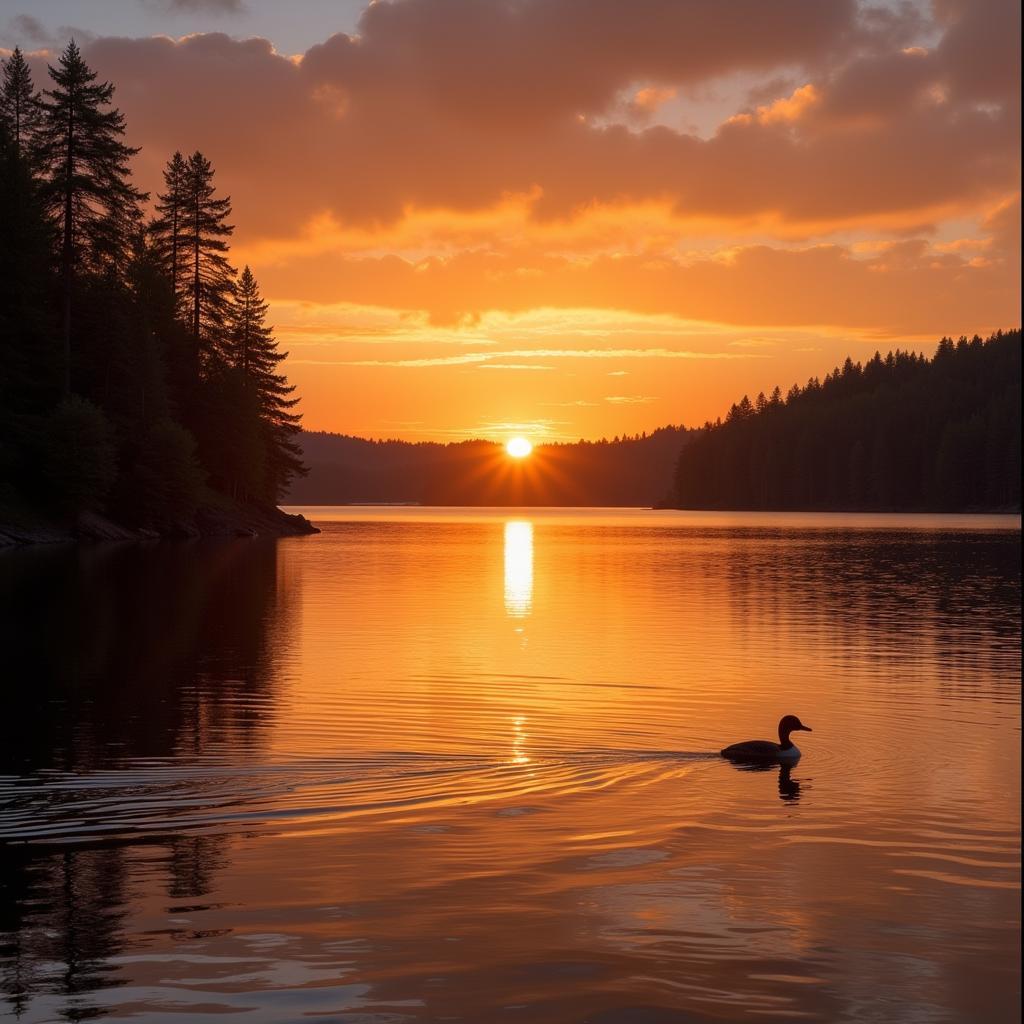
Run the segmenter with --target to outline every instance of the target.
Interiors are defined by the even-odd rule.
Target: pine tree
[[[8,60],[1,62],[0,85],[0,424],[7,439],[14,438],[19,417],[38,412],[51,403],[53,387],[59,378],[54,376],[54,352],[49,340],[53,326],[45,308],[49,281],[51,247],[53,240],[33,174],[33,158],[40,119],[40,100],[32,82],[31,73],[20,49],[16,47]],[[0,451],[0,476],[8,475],[12,470]]]
[[[158,194],[156,208],[158,215],[149,226],[156,250],[170,282],[174,303],[178,306],[185,278],[187,253],[185,243],[188,196],[188,163],[179,151],[174,153],[163,173],[166,192]]]
[[[272,376],[276,366],[284,356],[277,351],[271,328],[265,324],[269,304],[262,298],[257,281],[247,264],[240,275],[235,289],[231,311],[230,346],[231,362],[241,373],[259,389],[268,373]]]
[[[187,161],[185,180],[185,221],[181,235],[188,260],[190,321],[193,340],[193,374],[196,379],[223,358],[224,337],[223,325],[229,306],[235,273],[225,255],[229,247],[225,240],[235,230],[226,220],[231,212],[230,197],[215,197],[214,171],[210,161],[197,150]]]
[[[30,437],[35,425],[31,418],[53,407],[60,396],[60,354],[52,342],[56,326],[50,314],[52,232],[27,162],[19,157],[6,123],[0,120],[0,491],[12,481],[19,458],[27,449],[23,439]]]
[[[682,449],[677,465],[675,502],[685,508],[812,508],[943,509],[957,511],[982,507],[1016,507],[1020,492],[1020,331],[990,337],[941,341],[934,358],[898,350],[883,358],[877,353],[863,366],[850,358],[820,381],[813,377],[804,389],[793,386],[784,405],[778,388],[763,408],[744,411],[747,401],[734,405],[725,421],[708,426]]]
[[[16,156],[29,156],[32,152],[41,121],[41,107],[39,94],[34,89],[30,69],[19,47],[15,47],[9,59],[3,63],[2,81],[0,81],[0,119],[10,139]]]
[[[57,66],[48,68],[55,87],[46,91],[39,140],[39,158],[47,178],[43,194],[50,212],[59,225],[61,254],[60,263],[63,296],[64,394],[71,393],[72,302],[75,278],[84,271],[118,266],[139,216],[139,203],[148,197],[130,184],[129,158],[139,150],[123,145],[124,117],[117,108],[107,109],[115,88],[109,83],[96,84],[96,75],[84,61],[73,39],[62,53]]]
[[[279,351],[271,329],[266,323],[268,305],[262,297],[257,282],[247,265],[240,276],[234,295],[230,318],[230,356],[233,369],[241,375],[244,387],[255,392],[265,447],[264,498],[275,502],[294,475],[305,475],[306,469],[301,460],[301,450],[294,439],[300,430],[300,415],[292,411],[299,401],[291,396],[295,389],[278,370],[287,353]]]
[[[52,88],[39,99],[20,50],[0,65],[0,500],[26,504],[64,518],[89,508],[117,516],[120,522],[172,531],[191,530],[212,489],[246,502],[274,501],[293,475],[305,472],[296,438],[299,420],[293,390],[279,369],[282,358],[266,321],[267,307],[249,270],[236,290],[228,255],[230,199],[216,196],[211,163],[200,153],[170,159],[152,223],[144,227],[140,212],[145,196],[130,183],[129,163],[136,150],[123,143],[124,118],[112,104],[113,86],[99,82],[72,41],[50,71]]]

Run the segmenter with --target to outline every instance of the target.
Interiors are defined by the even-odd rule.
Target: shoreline
[[[0,510],[0,550],[43,544],[118,542],[145,542],[215,538],[242,538],[298,536],[315,534],[321,532],[304,515],[286,512],[277,506],[270,506],[226,502],[201,506],[191,518],[156,528],[127,526],[110,517],[93,512],[84,512],[66,521],[49,518],[37,512],[26,510],[21,514]]]

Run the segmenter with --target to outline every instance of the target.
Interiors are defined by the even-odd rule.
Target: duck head
[[[791,715],[786,715],[779,722],[778,730],[781,744],[783,748],[789,746],[789,737],[792,731],[813,731],[810,727],[803,724],[797,716]]]

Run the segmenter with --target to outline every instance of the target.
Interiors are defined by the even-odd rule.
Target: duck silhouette
[[[800,758],[801,752],[789,738],[793,731],[813,731],[810,727],[803,724],[796,715],[786,715],[780,721],[778,727],[779,743],[763,740],[750,740],[731,745],[721,750],[721,756],[733,761],[748,762],[793,762]]]

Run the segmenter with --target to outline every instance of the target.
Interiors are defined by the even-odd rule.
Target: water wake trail
[[[185,764],[172,760],[135,762],[122,767],[81,773],[41,772],[28,777],[0,776],[0,841],[76,843],[123,837],[137,839],[185,829],[215,832],[271,824],[281,827],[320,820],[336,823],[406,811],[523,799],[554,798],[621,785],[646,786],[687,772],[718,757],[710,752],[595,749],[501,758],[408,752],[385,752],[367,756],[297,758],[237,765],[215,757]]]

